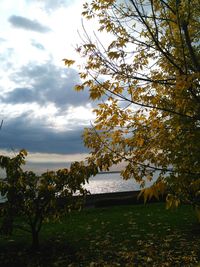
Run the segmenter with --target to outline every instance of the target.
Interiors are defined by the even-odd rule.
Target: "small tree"
[[[83,197],[87,194],[87,190],[83,188],[83,184],[87,181],[90,176],[96,172],[96,169],[94,165],[89,167],[85,166],[82,162],[76,162],[72,163],[70,169],[63,169],[56,171],[48,171],[39,176],[30,171],[25,173],[20,166],[25,163],[26,151],[22,150],[16,157],[12,158],[1,156],[1,167],[5,168],[7,175],[6,179],[1,179],[0,187],[0,191],[2,195],[6,196],[7,200],[3,207],[3,216],[4,218],[2,227],[2,231],[7,234],[11,233],[13,227],[17,227],[23,230],[30,232],[32,235],[32,249],[39,249],[39,233],[44,221],[50,219],[58,219],[61,215],[69,212],[73,209],[79,209],[82,203]],[[20,215],[21,215],[29,227],[25,228],[19,225],[14,224],[14,219]],[[76,193],[78,197],[73,197]]]
[[[199,19],[200,15],[199,0],[127,0],[122,1],[114,0],[95,0],[84,4],[83,16],[89,19],[95,18],[99,23],[99,31],[109,35],[107,42],[103,42],[97,35],[90,37],[86,30],[83,39],[83,43],[76,49],[85,60],[85,64],[81,64],[80,77],[83,81],[76,86],[76,90],[82,90],[89,87],[90,99],[100,102],[95,110],[96,118],[93,127],[85,130],[84,139],[86,145],[91,151],[89,161],[94,162],[102,169],[106,169],[115,164],[123,162],[124,168],[121,175],[126,179],[133,178],[140,183],[143,189],[147,180],[151,180],[156,172],[158,179],[150,189],[144,191],[145,200],[153,195],[157,196],[167,188],[171,193],[167,198],[168,206],[176,206],[182,201],[186,201],[195,207],[200,213],[200,156],[199,152],[200,146],[200,49],[199,35],[200,23]],[[74,61],[66,60],[66,65],[70,65]]]

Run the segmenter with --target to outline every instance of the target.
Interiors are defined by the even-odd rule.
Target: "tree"
[[[124,162],[125,166],[122,172],[123,179],[134,178],[144,189],[146,180],[151,180],[157,172],[158,178],[150,188],[143,190],[145,200],[153,195],[157,197],[167,189],[169,193],[167,199],[168,206],[178,206],[180,202],[187,202],[194,206],[196,210],[200,212],[200,83],[200,44],[199,40],[200,32],[200,9],[199,0],[127,0],[122,1],[116,0],[96,0],[84,4],[83,16],[88,19],[98,19],[99,31],[106,33],[112,38],[111,42],[105,42],[95,34],[93,39],[84,28],[82,43],[76,49],[85,60],[80,72],[81,83],[76,86],[75,90],[83,90],[89,87],[90,99],[99,101],[98,107],[93,110],[97,114],[93,127],[85,129],[84,136],[85,145],[92,151],[87,161],[96,163],[100,169],[109,169],[112,165]],[[66,65],[70,65],[74,61],[65,60]]]
[[[6,178],[0,180],[0,191],[2,195],[6,197],[6,200],[1,211],[3,216],[2,232],[5,234],[11,234],[13,227],[17,227],[23,230],[30,232],[32,236],[32,249],[39,249],[39,235],[43,222],[52,219],[59,219],[61,215],[69,212],[73,209],[79,209],[82,204],[83,197],[87,194],[87,190],[83,188],[83,186],[90,176],[95,173],[96,169],[94,165],[86,166],[81,162],[76,162],[72,163],[70,169],[61,169],[57,171],[48,171],[41,175],[37,175],[31,171],[23,171],[22,166],[25,162],[25,157],[28,153],[24,150],[21,150],[18,155],[13,158],[2,156],[0,158],[0,166],[6,170]],[[28,228],[21,225],[17,225],[14,223],[17,216],[22,216],[26,223]],[[74,197],[75,193],[79,196]]]

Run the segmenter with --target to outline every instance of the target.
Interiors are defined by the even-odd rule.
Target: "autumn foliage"
[[[84,65],[80,67],[80,76],[82,83],[78,84],[75,89],[80,90],[89,89],[90,99],[100,102],[94,110],[96,117],[93,127],[85,129],[84,142],[91,152],[88,162],[93,162],[97,164],[100,170],[107,170],[113,165],[123,162],[125,166],[122,172],[123,179],[134,178],[144,188],[146,180],[152,180],[157,174],[157,179],[151,188],[142,191],[146,200],[153,195],[158,196],[167,190],[169,194],[167,200],[167,207],[178,206],[180,202],[186,202],[192,204],[196,210],[200,210],[200,112],[200,44],[199,40],[200,32],[200,8],[198,0],[133,0],[125,1],[96,0],[84,4],[83,17],[89,20],[95,19],[99,24],[99,31],[92,37],[84,27],[82,42],[76,50],[85,61]],[[101,34],[109,36],[106,40],[101,39]],[[65,62],[68,66],[70,61]]]
[[[0,167],[6,170],[6,177],[0,179],[0,193],[6,199],[0,210],[3,220],[1,228],[1,233],[6,234],[12,234],[13,227],[16,227],[28,232],[32,235],[32,249],[38,249],[39,245],[39,233],[44,222],[50,220],[55,220],[75,209],[80,209],[83,203],[83,197],[89,192],[82,186],[87,182],[89,177],[96,172],[96,168],[94,165],[86,166],[81,162],[75,162],[71,164],[70,169],[61,169],[57,171],[48,171],[40,175],[36,175],[33,171],[24,171],[23,168],[27,154],[26,150],[21,150],[18,155],[12,158],[0,155]],[[17,225],[16,220],[20,215],[24,220],[24,224]],[[74,197],[75,193],[78,197]]]

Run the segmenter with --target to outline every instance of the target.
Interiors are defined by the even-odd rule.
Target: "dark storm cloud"
[[[66,109],[67,106],[78,106],[87,104],[89,102],[88,93],[87,91],[79,92],[74,91],[74,87],[79,81],[79,77],[77,71],[73,69],[67,69],[58,67],[48,62],[48,63],[40,65],[31,64],[27,66],[22,67],[21,70],[13,74],[11,78],[16,84],[25,83],[28,85],[26,86],[13,88],[13,90],[2,97],[3,98],[2,102],[15,104],[18,103],[27,103],[36,102],[40,105],[46,105],[46,103],[54,103],[58,109]]]
[[[45,64],[30,64],[21,68],[21,69],[10,77],[13,82],[18,85],[13,90],[6,93],[5,92],[0,95],[0,103],[5,104],[26,104],[37,103],[42,108],[52,103],[56,106],[57,110],[56,116],[65,116],[68,112],[68,108],[72,106],[76,107],[81,106],[85,106],[89,101],[87,91],[79,92],[75,92],[73,88],[79,81],[79,77],[77,71],[72,69],[67,69],[58,67],[48,62]],[[81,137],[84,125],[78,119],[74,121],[68,118],[68,121],[72,130],[59,131],[48,126],[48,122],[43,118],[42,120],[34,116],[32,111],[25,112],[18,117],[10,118],[9,111],[8,112],[8,117],[4,116],[4,123],[1,131],[0,146],[1,149],[11,149],[9,148],[19,149],[24,148],[31,152],[56,153],[70,154],[86,152],[86,148],[84,148]]]
[[[32,119],[31,113],[26,113],[17,118],[5,120],[2,129],[1,128],[0,148],[5,149],[20,149],[24,148],[30,152],[52,153],[67,154],[81,153],[86,152],[86,148],[83,146],[82,137],[81,139],[82,132],[82,128],[75,126],[74,130],[69,131],[65,131],[59,132],[50,128],[46,127],[41,121]]]
[[[41,24],[36,20],[31,20],[25,17],[13,15],[9,17],[9,21],[11,24],[13,26],[17,28],[21,28],[25,30],[33,31],[41,33],[46,33],[52,30],[48,27]]]
[[[33,90],[28,88],[15,88],[15,90],[11,92],[7,93],[7,101],[4,102],[6,102],[18,104],[19,103],[26,103],[31,102],[29,103],[33,102],[34,97],[35,98]],[[2,98],[3,100],[5,99],[3,98]]]

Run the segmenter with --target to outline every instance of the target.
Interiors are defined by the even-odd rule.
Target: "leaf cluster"
[[[0,194],[5,197],[6,201],[2,206],[1,211],[3,218],[2,232],[9,234],[11,234],[15,219],[19,216],[23,216],[26,220],[26,222],[29,228],[23,229],[32,233],[33,239],[37,238],[44,221],[51,219],[59,219],[61,215],[68,213],[73,209],[80,209],[82,204],[83,198],[88,192],[83,186],[88,180],[91,175],[95,175],[97,171],[95,165],[85,166],[83,162],[76,162],[72,163],[70,169],[61,169],[57,171],[48,171],[40,175],[36,175],[33,171],[23,171],[22,164],[25,164],[25,157],[28,153],[24,150],[21,150],[17,156],[11,158],[4,156],[0,156],[0,167],[6,170],[6,178],[2,178],[0,182]],[[39,244],[33,244],[36,246]]]
[[[85,58],[85,63],[80,70],[80,76],[82,83],[76,86],[77,90],[89,89],[91,99],[99,102],[95,109],[96,119],[92,127],[85,130],[84,137],[85,144],[91,151],[88,161],[97,164],[100,169],[108,169],[113,165],[121,163],[125,166],[122,172],[124,179],[135,178],[144,188],[147,181],[158,178],[158,182],[145,192],[145,199],[158,195],[162,188],[166,188],[171,195],[167,198],[170,207],[173,202],[176,206],[180,201],[189,203],[199,209],[200,203],[199,195],[200,189],[199,185],[200,163],[199,151],[200,143],[200,46],[199,38],[200,34],[200,12],[198,0],[182,0],[178,1],[148,0],[113,1],[95,0],[84,4],[82,15],[87,19],[97,18],[99,23],[99,32],[92,37],[88,35],[85,27],[82,42],[77,50],[81,57]],[[110,36],[105,43],[101,38],[101,31]]]

